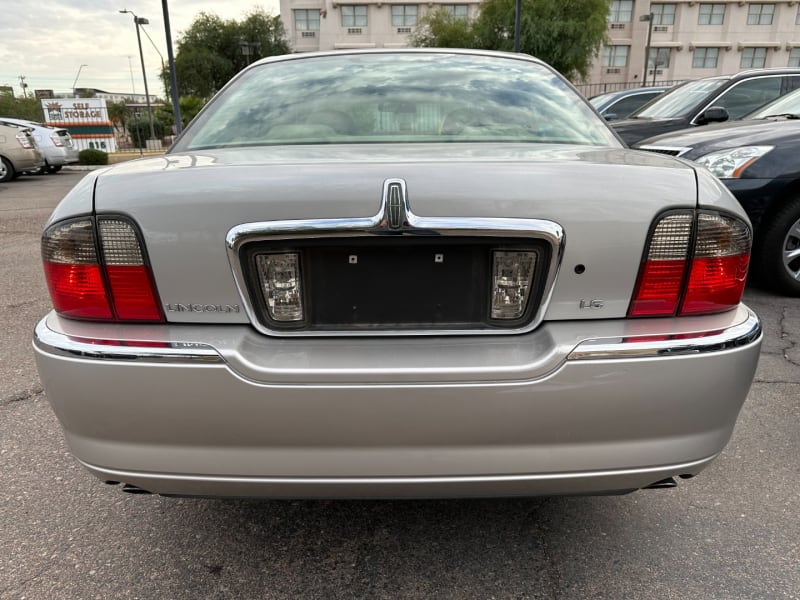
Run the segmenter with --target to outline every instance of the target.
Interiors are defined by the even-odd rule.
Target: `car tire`
[[[15,178],[16,174],[13,166],[5,157],[0,157],[0,183],[4,183],[10,181]]]
[[[62,167],[62,165],[48,165],[47,168],[48,173],[54,174],[60,171]]]
[[[761,282],[775,291],[790,296],[800,296],[800,194],[792,198],[778,209],[762,227],[757,237],[757,245],[755,249],[756,271]]]

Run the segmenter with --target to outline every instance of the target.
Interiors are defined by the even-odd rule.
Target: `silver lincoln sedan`
[[[131,491],[175,495],[279,497],[447,497],[629,492],[640,488],[667,487],[699,473],[724,450],[754,376],[761,340],[760,320],[741,301],[750,257],[751,225],[730,192],[706,170],[664,155],[628,150],[563,77],[542,62],[524,55],[455,50],[385,50],[292,55],[262,60],[241,72],[213,99],[166,154],[91,172],[65,197],[48,221],[41,240],[44,270],[54,309],[37,324],[33,343],[41,379],[73,454],[93,475]]]

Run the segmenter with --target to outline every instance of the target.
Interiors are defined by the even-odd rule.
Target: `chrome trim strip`
[[[118,481],[134,480],[143,478],[156,480],[171,481],[221,483],[267,484],[334,485],[340,484],[353,485],[384,485],[468,483],[525,482],[618,476],[636,475],[661,472],[665,470],[692,470],[707,464],[719,456],[719,452],[709,457],[684,463],[637,468],[612,470],[534,474],[483,475],[467,476],[377,477],[262,477],[167,474],[112,469],[98,466],[76,459],[86,468],[97,473],[107,475],[109,480]]]
[[[679,339],[669,339],[661,341],[637,341],[635,336],[628,338],[602,338],[587,340],[575,347],[567,357],[568,361],[586,360],[648,358],[667,356],[682,356],[724,351],[748,345],[758,341],[762,333],[762,327],[756,314],[748,308],[746,321],[720,331],[698,332]]]
[[[87,338],[79,338],[56,332],[48,328],[44,317],[34,328],[33,346],[44,353],[71,358],[82,358],[96,360],[154,362],[177,364],[182,363],[198,363],[207,364],[224,363],[223,359],[212,346],[196,343],[166,342],[166,347],[137,346],[135,342],[126,342],[131,345],[115,345],[107,343],[100,339],[95,341]]]
[[[232,228],[225,237],[231,269],[246,312],[252,324],[259,332],[280,337],[321,337],[333,335],[357,336],[462,335],[491,335],[518,334],[533,330],[542,320],[552,297],[555,280],[559,271],[564,249],[565,235],[562,227],[554,221],[535,219],[464,217],[460,218],[438,217],[421,217],[414,214],[410,207],[405,181],[401,179],[387,179],[383,185],[383,198],[380,210],[373,217],[272,221],[241,224]],[[452,329],[387,331],[279,331],[266,327],[260,322],[247,289],[246,280],[239,255],[242,246],[247,243],[263,241],[306,239],[364,237],[371,236],[509,237],[546,241],[551,247],[551,260],[547,266],[542,300],[531,322],[523,328],[466,330]],[[399,211],[401,224],[389,223],[387,199],[399,187],[404,209]]]
[[[692,150],[692,147],[686,147],[650,145],[645,145],[643,146],[639,146],[635,149],[648,151],[667,155],[675,157],[680,157]],[[675,151],[675,155],[671,153]]]

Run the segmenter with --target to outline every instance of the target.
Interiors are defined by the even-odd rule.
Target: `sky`
[[[149,35],[142,34],[142,49],[150,94],[163,96],[164,92],[158,76],[161,65],[161,56],[167,61],[167,55],[162,0],[0,0],[0,85],[11,85],[16,96],[22,96],[19,75],[24,76],[30,95],[36,89],[51,89],[58,93],[71,90],[77,77],[76,87],[95,88],[114,93],[145,93],[133,15],[118,12],[124,8],[150,21],[143,27]],[[179,38],[200,12],[215,14],[224,19],[241,20],[254,9],[263,8],[268,14],[279,15],[279,0],[168,0],[170,25],[174,49]]]

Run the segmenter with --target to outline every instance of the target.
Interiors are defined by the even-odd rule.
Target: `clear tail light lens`
[[[64,144],[61,137],[58,133],[55,133],[50,136],[53,144],[57,147],[62,147],[65,145]]]
[[[139,239],[132,225],[123,219],[102,218],[96,223],[91,217],[54,224],[44,232],[42,240],[42,253],[46,279],[55,310],[65,317],[88,320],[151,322],[160,322],[164,320],[150,269],[144,258]]]
[[[491,319],[520,319],[525,313],[536,264],[537,253],[528,251],[503,251],[495,250],[493,254]]]
[[[304,321],[304,310],[302,296],[302,282],[299,257],[298,253],[258,254],[256,261],[259,280],[266,303],[270,319],[280,323]]]
[[[713,212],[682,211],[668,214],[662,217],[651,234],[645,259],[641,267],[633,298],[628,313],[630,317],[645,317],[716,313],[731,309],[739,303],[745,287],[752,237],[749,226],[737,218]]]

